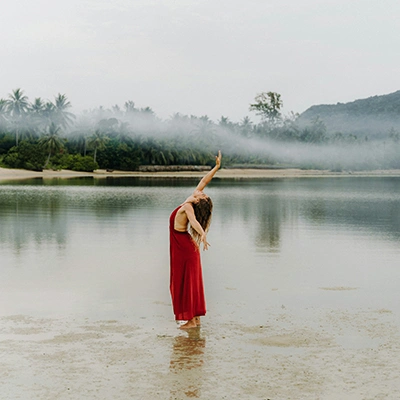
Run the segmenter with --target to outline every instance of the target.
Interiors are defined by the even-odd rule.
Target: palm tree
[[[20,124],[22,119],[26,113],[29,107],[28,98],[20,88],[14,90],[10,95],[9,93],[9,98],[6,102],[7,106],[7,110],[12,118],[15,124],[16,146],[18,146],[19,136],[19,132]]]
[[[40,97],[33,100],[35,101],[31,103],[29,107],[29,115],[28,113],[29,118],[30,126],[35,133],[38,132],[42,131],[46,129],[48,125],[44,118],[45,103]]]
[[[44,104],[44,106],[42,112],[42,114],[45,119],[48,126],[50,125],[52,121],[55,108],[54,104],[52,102],[48,101]]]
[[[54,122],[65,128],[72,124],[74,119],[76,118],[74,114],[70,112],[66,111],[71,105],[66,96],[59,93],[55,98],[54,108],[53,112],[53,116]]]
[[[253,129],[253,125],[252,122],[248,116],[246,116],[241,120],[240,125],[240,131],[243,136],[247,137],[251,136],[251,133]]]
[[[1,132],[1,131],[5,130],[7,122],[7,101],[4,99],[0,99],[0,134]]]
[[[207,136],[212,135],[215,131],[214,127],[214,123],[211,121],[207,115],[205,115],[197,119],[196,124],[195,122],[196,127],[192,132],[198,134],[202,136]]]
[[[90,146],[94,148],[94,160],[96,163],[97,151],[98,150],[103,150],[109,140],[109,137],[104,133],[97,129],[91,137],[89,137],[88,144]]]
[[[64,143],[63,139],[59,136],[61,128],[57,126],[53,123],[51,123],[48,129],[48,133],[39,140],[39,144],[49,152],[47,160],[43,168],[46,168],[50,160],[51,155],[55,152],[60,150],[63,147]]]
[[[124,106],[126,115],[134,113],[138,111],[139,110],[135,108],[135,103],[133,101],[129,100],[130,101],[125,102]]]
[[[171,115],[173,116],[170,116],[170,120],[171,122],[175,122],[179,123],[182,122],[186,122],[190,119],[189,118],[187,115],[183,115],[178,112],[175,113]]]
[[[147,106],[148,107],[142,108],[140,109],[140,113],[150,118],[154,118],[155,116],[155,114],[151,107]]]
[[[87,146],[87,136],[88,130],[85,129],[81,127],[78,128],[78,129],[70,133],[68,143],[73,146],[74,150],[78,152],[84,156],[86,156]]]
[[[192,138],[193,144],[197,145],[201,150],[202,152],[210,154],[211,146],[217,144],[215,143],[216,137],[215,126],[213,122],[206,115],[199,118],[195,123],[196,128],[192,130]]]
[[[232,123],[229,119],[229,117],[227,117],[221,116],[220,120],[218,122],[220,127],[225,128],[231,128],[233,124]]]
[[[168,131],[176,135],[179,134],[183,134],[191,131],[191,123],[189,118],[187,115],[183,115],[179,113],[174,113],[167,122],[167,127]]]
[[[118,119],[114,118],[109,118],[101,119],[97,124],[97,129],[102,131],[105,134],[111,135],[115,133],[118,125],[119,125],[119,123]]]
[[[30,106],[30,110],[34,113],[40,115],[41,115],[44,109],[45,105],[45,104],[41,98],[39,97],[40,98],[35,98],[33,103]]]
[[[118,104],[115,105],[111,107],[113,108],[111,109],[114,116],[119,117],[123,116],[123,112]]]
[[[133,131],[129,128],[129,124],[130,123],[126,122],[119,121],[119,125],[116,131],[116,137],[121,143],[130,144],[133,142]]]

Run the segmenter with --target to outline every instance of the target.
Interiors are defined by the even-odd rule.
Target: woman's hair
[[[211,221],[211,217],[213,206],[213,204],[210,197],[208,196],[204,198],[200,198],[198,202],[192,204],[196,219],[200,224],[205,232],[207,232],[209,228]],[[201,236],[196,230],[190,227],[190,233],[195,242],[200,246],[200,240]]]

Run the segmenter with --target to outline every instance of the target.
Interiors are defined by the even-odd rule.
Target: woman
[[[200,255],[200,244],[203,244],[203,250],[207,250],[209,245],[206,236],[210,224],[213,204],[211,200],[203,191],[220,167],[222,155],[219,150],[215,167],[202,178],[192,195],[173,211],[170,217],[170,288],[174,314],[177,321],[188,321],[179,328],[188,329],[200,326],[200,317],[205,315],[206,311]],[[190,223],[190,231],[187,230]]]

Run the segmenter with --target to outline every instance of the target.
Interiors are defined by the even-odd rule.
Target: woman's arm
[[[196,191],[201,191],[206,187],[220,167],[222,158],[221,151],[219,151],[217,156],[216,157],[216,163],[215,167],[204,176],[199,183],[195,190]]]
[[[182,208],[183,208],[186,214],[190,224],[192,228],[198,232],[201,237],[200,240],[203,244],[203,250],[207,250],[209,245],[206,238],[206,234],[199,222],[196,219],[192,204],[190,203],[185,203]]]

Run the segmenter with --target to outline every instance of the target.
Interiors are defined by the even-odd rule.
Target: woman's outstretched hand
[[[206,250],[208,250],[208,246],[210,246],[210,245],[207,241],[206,234],[203,234],[201,237],[200,241],[203,243],[203,251]]]
[[[221,165],[222,156],[221,152],[219,149],[218,155],[216,157],[216,165],[219,169]]]
[[[199,183],[196,188],[196,191],[203,191],[203,190],[208,184],[221,166],[221,162],[222,158],[221,151],[219,151],[217,157],[216,155],[215,161],[216,165],[203,177]]]

